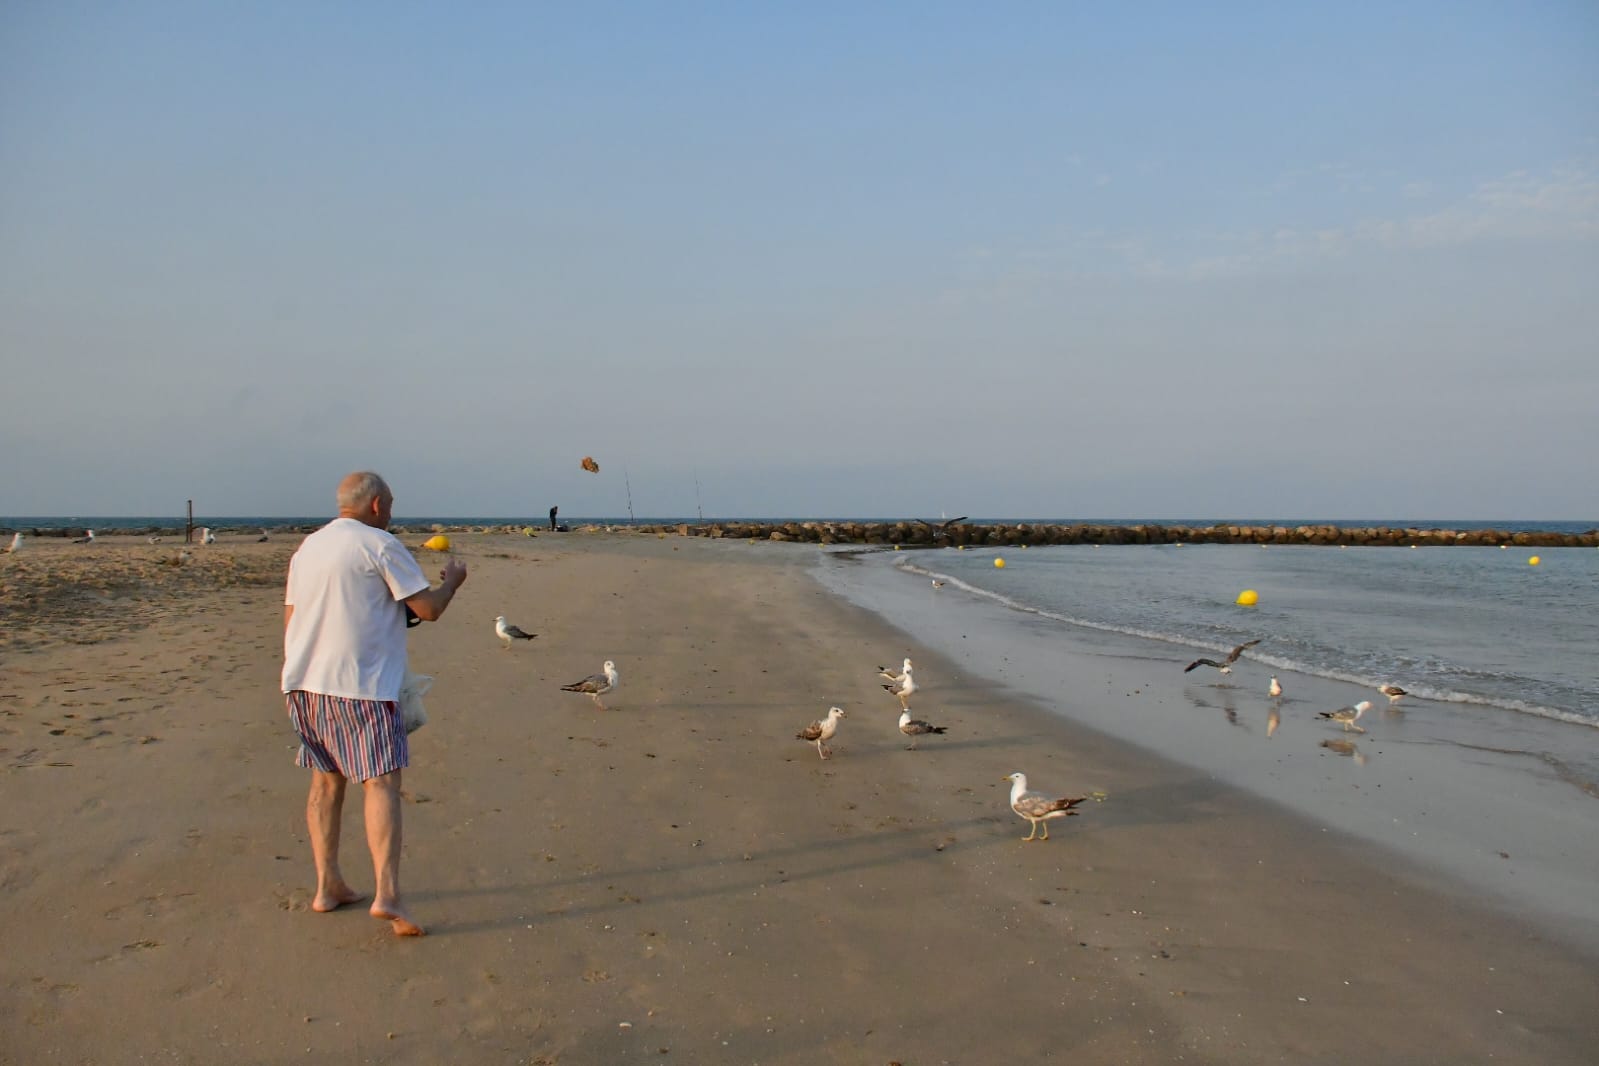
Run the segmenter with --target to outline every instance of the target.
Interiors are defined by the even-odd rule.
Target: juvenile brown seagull
[[[913,740],[908,750],[916,750],[916,738],[926,734],[942,735],[947,732],[947,727],[941,726],[935,726],[923,720],[912,719],[908,710],[903,710],[899,719],[899,728],[901,732]]]
[[[1348,707],[1333,711],[1318,712],[1318,717],[1342,724],[1345,731],[1366,732],[1363,728],[1355,724],[1358,720],[1372,705],[1370,701],[1361,701],[1352,707]]]
[[[1189,664],[1184,668],[1184,672],[1189,672],[1202,665],[1210,666],[1217,669],[1223,674],[1230,674],[1232,664],[1236,662],[1244,650],[1261,642],[1259,638],[1242,643],[1233,648],[1224,661],[1218,662],[1208,658],[1199,658]]]
[[[1048,841],[1047,821],[1054,818],[1077,815],[1076,806],[1089,797],[1061,798],[1051,798],[1043,793],[1027,789],[1027,775],[1017,771],[1002,779],[1011,781],[1010,806],[1015,813],[1031,823],[1032,830],[1024,842],[1033,841],[1040,825],[1045,829],[1041,841]]]
[[[1397,703],[1400,699],[1408,694],[1408,691],[1397,685],[1389,683],[1378,686],[1378,692],[1388,697],[1390,705]]]
[[[830,708],[826,718],[814,721],[797,734],[795,738],[815,743],[820,759],[830,759],[831,751],[826,742],[834,736],[837,730],[839,720],[848,716],[841,708],[835,706]]]
[[[598,709],[602,710],[606,709],[599,697],[615,690],[619,683],[619,675],[613,661],[606,660],[603,665],[601,674],[591,675],[581,680],[568,685],[561,686],[562,691],[578,692],[590,695]]]

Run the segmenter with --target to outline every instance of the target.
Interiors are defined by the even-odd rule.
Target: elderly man
[[[369,471],[347,474],[337,489],[339,517],[306,538],[291,560],[285,600],[285,663],[281,679],[291,721],[302,744],[295,762],[312,770],[307,819],[318,880],[312,909],[324,913],[365,898],[344,880],[338,859],[342,805],[348,779],[363,785],[366,829],[377,884],[370,914],[389,923],[397,935],[424,935],[405,909],[398,884],[401,847],[401,770],[408,765],[408,746],[398,701],[406,666],[407,608],[425,622],[439,619],[468,575],[465,565],[451,558],[441,573],[442,584],[433,588],[410,553],[388,530],[394,497],[383,478]]]

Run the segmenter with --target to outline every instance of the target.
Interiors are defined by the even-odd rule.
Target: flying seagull
[[[1064,798],[1052,798],[1041,792],[1027,789],[1027,776],[1019,771],[1002,778],[1012,782],[1010,797],[1010,806],[1015,813],[1031,823],[1032,831],[1024,841],[1033,841],[1040,825],[1045,829],[1041,840],[1048,841],[1047,821],[1054,818],[1077,815],[1076,806],[1085,801],[1088,797]]]
[[[1281,698],[1283,694],[1283,690],[1281,685],[1277,676],[1273,675],[1270,680],[1268,691],[1268,695],[1272,698]]]
[[[1318,717],[1342,724],[1345,731],[1365,732],[1364,728],[1358,726],[1356,722],[1372,705],[1370,701],[1361,701],[1352,707],[1348,707],[1333,711],[1318,712]]]
[[[73,538],[72,543],[79,544],[93,544],[95,539],[95,534],[92,529],[88,529],[85,536],[80,538]]]
[[[519,627],[506,622],[505,616],[496,616],[495,621],[495,630],[499,638],[504,642],[503,647],[507,649],[511,647],[514,640],[532,640],[538,635],[522,631]]]
[[[599,710],[606,710],[599,697],[615,690],[619,683],[619,675],[613,661],[606,660],[603,665],[601,674],[592,675],[572,684],[561,686],[562,691],[578,692],[590,695]]]
[[[916,738],[922,735],[932,734],[941,735],[947,733],[947,727],[941,726],[935,726],[923,720],[912,719],[908,710],[903,710],[899,719],[899,728],[901,732],[913,740],[908,750],[916,750]]]
[[[1232,664],[1236,662],[1244,650],[1261,642],[1259,638],[1242,643],[1233,648],[1224,661],[1218,662],[1208,658],[1199,658],[1189,664],[1184,668],[1184,672],[1189,672],[1202,665],[1210,666],[1217,669],[1223,674],[1230,674]]]
[[[912,661],[908,657],[903,660],[901,669],[896,673],[891,667],[879,666],[880,676],[891,682],[899,683],[912,671]]]
[[[918,519],[914,520],[928,527],[931,531],[932,541],[937,541],[948,537],[951,527],[966,520],[967,515],[953,519],[944,520],[936,524],[926,520]]]
[[[815,743],[820,759],[830,759],[831,751],[826,742],[834,736],[837,730],[839,720],[848,716],[841,708],[835,706],[830,708],[826,717],[812,722],[796,735],[795,738]]]
[[[908,699],[917,689],[908,660],[905,667],[897,682],[882,685],[883,689],[895,695],[900,701],[902,710],[908,709]]]
[[[1403,697],[1409,694],[1405,689],[1392,683],[1380,685],[1376,691],[1388,697],[1390,705],[1396,703]]]

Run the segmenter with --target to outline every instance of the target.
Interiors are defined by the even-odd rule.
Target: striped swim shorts
[[[286,694],[288,712],[301,744],[295,762],[300,766],[339,774],[350,780],[361,782],[409,766],[408,742],[398,702],[345,698],[296,690]]]

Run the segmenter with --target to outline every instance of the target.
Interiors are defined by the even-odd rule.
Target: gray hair
[[[393,495],[382,476],[370,471],[360,471],[349,474],[340,482],[337,492],[337,504],[341,511],[365,509],[374,499],[384,495]]]

